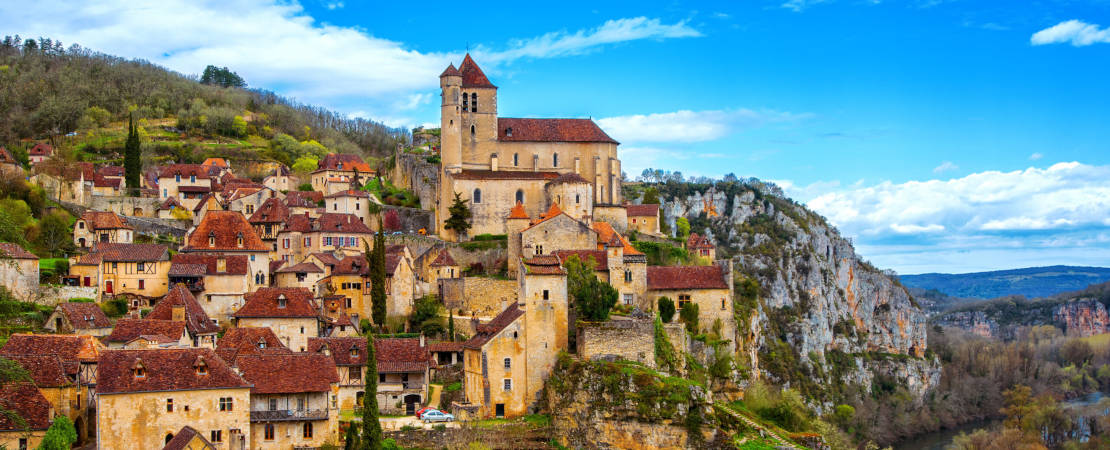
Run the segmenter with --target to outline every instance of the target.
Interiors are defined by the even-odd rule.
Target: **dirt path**
[[[443,384],[429,384],[429,392],[427,406],[438,409],[440,408],[441,395],[443,388]]]

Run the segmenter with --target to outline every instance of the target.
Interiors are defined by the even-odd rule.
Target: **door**
[[[505,413],[504,408],[504,404],[495,404],[495,416],[498,418],[503,418]]]
[[[105,293],[111,294],[114,292],[113,289],[113,282],[111,281],[106,281],[105,284]]]
[[[404,401],[406,409],[406,414],[411,415],[415,414],[416,409],[416,405],[420,402],[420,396],[416,394],[409,394],[404,397]]]
[[[84,285],[86,287],[90,287],[91,285],[91,277],[86,276],[83,280],[84,282],[83,286]]]

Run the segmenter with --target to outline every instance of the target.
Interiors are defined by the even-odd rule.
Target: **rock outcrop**
[[[1091,299],[1084,299],[1073,302],[1066,303],[1057,307],[1054,311],[1054,318],[1057,322],[1062,323],[1067,334],[1073,336],[1086,337],[1110,332],[1110,316],[1102,303]]]
[[[936,322],[939,325],[960,328],[980,336],[990,338],[999,336],[999,326],[997,322],[982,311],[960,311],[944,315],[938,318]]]

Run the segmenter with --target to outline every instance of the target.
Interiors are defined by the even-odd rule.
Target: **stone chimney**
[[[185,321],[185,309],[184,304],[177,304],[172,306],[172,319],[170,320],[177,321]]]
[[[421,348],[425,347],[425,337],[423,333],[421,333],[419,337],[419,344]]]

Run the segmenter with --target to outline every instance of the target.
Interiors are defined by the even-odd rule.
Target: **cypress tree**
[[[371,289],[372,317],[375,323],[380,327],[384,326],[386,318],[386,303],[385,280],[386,276],[385,261],[386,246],[383,231],[379,231],[375,236],[373,252],[369,264],[372,285]],[[379,230],[383,230],[381,218],[379,216]]]
[[[376,353],[373,333],[367,333],[367,361],[364,391],[363,404],[361,448],[367,450],[380,450],[382,446],[383,434],[378,418],[378,404],[376,396],[379,375],[376,368]]]
[[[137,196],[140,188],[141,174],[141,151],[139,137],[137,130],[133,122],[133,114],[129,116],[128,135],[125,145],[125,157],[124,161],[125,171],[125,181],[126,187],[131,196]]]
[[[455,335],[453,315],[453,310],[449,310],[449,320],[448,327],[449,341],[453,342],[455,339]]]

